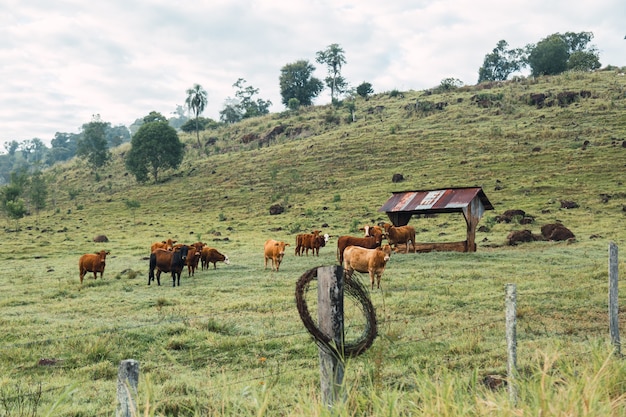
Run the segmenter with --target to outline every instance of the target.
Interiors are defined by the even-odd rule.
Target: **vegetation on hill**
[[[40,399],[39,413],[61,399],[56,415],[111,415],[115,407],[117,364],[131,358],[140,361],[139,409],[149,415],[451,415],[624,415],[626,366],[609,345],[606,298],[608,242],[625,242],[626,191],[623,176],[626,147],[626,77],[617,69],[588,73],[574,73],[423,91],[394,91],[356,98],[352,104],[303,108],[248,119],[209,131],[179,135],[186,148],[180,167],[159,172],[158,182],[138,183],[124,166],[130,143],[112,149],[111,162],[94,172],[85,161],[73,159],[44,171],[49,191],[39,214],[6,221],[0,246],[0,306],[4,312],[0,329],[6,336],[0,344],[0,410],[18,400]],[[336,236],[359,233],[358,227],[388,220],[378,209],[394,191],[435,189],[480,185],[495,208],[481,219],[477,253],[393,254],[378,289],[370,293],[379,320],[379,336],[367,353],[346,363],[346,402],[332,411],[320,404],[317,348],[304,330],[293,301],[296,280],[311,267],[335,264]],[[231,264],[182,276],[180,287],[146,285],[150,243],[169,238],[188,243],[202,240],[228,254]],[[486,383],[506,375],[503,302],[506,283],[518,285],[518,403],[511,402],[505,388]],[[464,240],[466,228],[462,215],[412,219],[420,242]],[[505,239],[511,230],[529,229],[536,234],[543,224],[561,222],[577,236],[570,242],[536,241],[509,247]],[[295,234],[317,229],[334,237],[320,252],[320,257],[294,257]],[[88,278],[79,286],[78,256],[101,249],[110,250],[103,279]],[[279,273],[263,269],[262,243],[270,237],[291,243]],[[512,209],[524,210],[532,222],[499,222],[497,216]],[[359,331],[359,311],[347,300],[348,335]],[[281,214],[270,215],[270,206],[282,206]],[[107,235],[106,243],[94,243],[94,236]],[[403,182],[392,182],[394,174],[402,174]]]

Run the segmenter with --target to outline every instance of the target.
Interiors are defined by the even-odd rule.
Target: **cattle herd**
[[[343,266],[347,278],[350,279],[355,271],[369,274],[372,290],[375,284],[379,289],[381,277],[392,251],[393,246],[397,252],[399,247],[404,246],[407,254],[411,245],[415,253],[415,229],[411,226],[395,226],[385,223],[380,226],[365,226],[359,230],[364,231],[364,236],[360,237],[346,235],[337,238],[337,261]],[[181,275],[187,266],[188,276],[193,276],[199,264],[203,270],[212,264],[215,270],[217,262],[230,263],[227,256],[201,242],[188,245],[178,243],[174,240],[168,239],[163,241],[153,243],[150,247],[148,285],[156,279],[157,285],[161,285],[160,278],[162,272],[171,274],[173,286],[180,286]],[[307,234],[298,234],[296,237],[295,256],[307,255],[311,252],[312,256],[319,256],[319,250],[329,242],[331,236],[315,230]],[[105,267],[108,251],[102,250],[98,253],[82,255],[79,260],[80,281],[81,285],[87,272],[92,272],[95,280],[99,272],[102,279]],[[264,245],[264,270],[270,262],[270,270],[278,272],[285,255],[285,248],[290,245],[283,241],[268,239]],[[387,239],[387,244],[382,245],[383,239]]]

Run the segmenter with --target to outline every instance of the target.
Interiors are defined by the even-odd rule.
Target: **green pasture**
[[[624,247],[626,194],[623,175],[626,162],[626,80],[615,72],[604,71],[464,88],[441,94],[407,91],[400,98],[382,94],[357,103],[357,122],[347,124],[342,108],[319,107],[258,118],[204,134],[217,137],[215,144],[200,149],[192,146],[196,137],[181,137],[189,144],[182,168],[164,174],[159,184],[136,184],[122,167],[127,144],[115,150],[113,163],[96,174],[79,160],[48,169],[50,195],[46,210],[15,222],[5,219],[0,242],[0,415],[110,416],[115,414],[118,364],[128,358],[141,363],[137,415],[166,416],[504,416],[517,415],[626,416],[626,365],[611,347],[608,326],[608,244]],[[328,410],[321,402],[318,349],[302,323],[295,305],[295,282],[310,268],[336,264],[336,237],[346,234],[359,235],[358,227],[388,220],[378,209],[393,191],[431,189],[481,185],[495,208],[480,220],[476,253],[392,254],[379,289],[369,291],[378,316],[379,336],[367,352],[346,362],[345,401]],[[181,278],[181,287],[173,287],[169,274],[162,274],[162,286],[147,285],[149,244],[168,238],[189,244],[200,240],[228,255],[231,262]],[[506,388],[488,386],[489,377],[506,377],[505,284],[517,285],[518,402],[511,402]],[[461,214],[442,214],[435,217],[411,219],[421,242],[465,240],[465,222]],[[572,242],[539,241],[510,246],[505,242],[509,231],[527,229],[538,235],[542,225],[560,221],[577,236]],[[594,94],[569,106],[538,109],[525,103],[528,93],[584,90]],[[294,256],[295,235],[317,229],[334,236],[318,257]],[[89,275],[79,284],[78,257],[102,249],[110,251],[103,280]],[[270,237],[290,243],[279,273],[263,268],[263,242]],[[267,132],[279,123],[295,134],[281,136],[267,146],[240,143],[243,134]],[[354,300],[346,299],[347,336],[357,336],[364,323]],[[535,218],[532,224],[498,223],[495,216],[519,208]],[[447,101],[445,110],[424,115],[406,109],[418,100]],[[474,95],[492,93],[493,107],[477,107]],[[578,209],[561,209],[561,200],[577,202]],[[282,204],[284,214],[268,214],[272,204]],[[315,311],[315,283],[306,296]],[[110,242],[94,243],[92,237],[104,233]],[[405,182],[391,183],[393,173],[403,173]],[[140,203],[134,212],[124,203],[130,199]],[[382,105],[382,114],[368,111]],[[368,276],[357,277],[369,287]]]

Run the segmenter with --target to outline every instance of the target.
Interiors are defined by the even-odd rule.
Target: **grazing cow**
[[[328,234],[320,235],[321,231],[315,229],[312,233],[308,234],[298,234],[296,237],[296,242],[295,255],[300,256],[304,251],[308,257],[309,250],[312,250],[313,256],[319,256],[319,248],[325,246],[330,237]]]
[[[374,289],[374,283],[376,278],[377,288],[380,288],[380,281],[387,262],[390,258],[391,248],[387,243],[386,245],[372,249],[368,249],[356,246],[348,246],[344,251],[344,262],[343,260],[344,270],[347,278],[351,278],[354,271],[365,273],[369,273],[370,278],[371,288]]]
[[[94,279],[97,279],[97,274],[99,271],[101,279],[106,265],[106,255],[111,253],[108,251],[102,250],[96,253],[90,254],[85,254],[80,257],[79,262],[80,283],[82,285],[84,277],[87,272],[93,272]]]
[[[396,227],[389,223],[384,223],[383,226],[388,243],[393,246],[399,244],[406,244],[406,252],[404,253],[409,253],[409,242],[413,248],[413,253],[416,253],[415,238],[416,233],[414,227],[406,225],[407,226],[400,226]]]
[[[225,264],[229,264],[229,257],[221,253],[216,249],[205,246],[202,250],[201,257],[201,265],[202,269],[209,269],[209,264],[213,263],[215,270],[216,268],[216,262],[224,262]]]
[[[186,264],[188,268],[188,276],[195,276],[195,271],[197,268],[201,257],[201,253],[203,248],[205,244],[201,242],[197,242],[188,246],[189,249],[187,257]]]
[[[161,272],[171,272],[173,282],[173,286],[176,286],[178,280],[178,286],[180,286],[180,279],[181,273],[185,266],[189,248],[184,245],[174,250],[170,251],[163,249],[158,249],[150,255],[148,286],[155,277],[154,269],[157,268],[156,276],[157,282],[160,287],[160,278]]]
[[[337,244],[337,259],[341,265],[343,262],[344,258],[343,253],[346,247],[351,246],[357,246],[365,248],[372,249],[381,246],[383,235],[380,235],[367,237],[343,236],[339,236]]]
[[[291,246],[283,241],[278,241],[270,239],[265,242],[264,249],[264,261],[265,265],[264,269],[268,268],[267,267],[268,260],[271,260],[271,269],[274,270],[275,269],[278,273],[279,267],[284,257],[285,251],[285,246]]]
[[[173,246],[177,241],[176,240],[168,239],[167,241],[155,242],[151,245],[151,253],[153,252],[157,249],[173,250]]]

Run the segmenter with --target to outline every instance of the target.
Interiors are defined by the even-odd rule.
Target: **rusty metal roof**
[[[436,190],[409,191],[393,192],[388,201],[377,211],[382,212],[412,212],[416,214],[421,213],[442,213],[457,212],[461,211],[471,203],[475,198],[479,198],[486,211],[495,209],[488,199],[481,187],[468,187],[466,188],[451,188]]]

